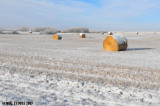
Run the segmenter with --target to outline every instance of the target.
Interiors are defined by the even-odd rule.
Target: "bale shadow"
[[[144,50],[151,50],[156,48],[128,48],[127,51],[131,51]]]

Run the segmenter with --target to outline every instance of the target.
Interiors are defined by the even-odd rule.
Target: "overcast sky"
[[[0,0],[0,27],[5,28],[12,29],[16,29],[22,26],[27,26],[33,28],[40,26],[44,26],[55,27],[59,29],[62,29],[72,27],[87,27],[90,29],[106,30],[123,31],[160,31],[160,0]]]

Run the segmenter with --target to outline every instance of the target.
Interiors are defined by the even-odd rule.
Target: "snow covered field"
[[[33,105],[80,105],[137,105],[145,106],[150,105],[160,105],[160,33],[154,34],[150,32],[141,33],[137,35],[131,31],[124,34],[128,39],[128,48],[126,51],[114,52],[108,52],[103,50],[103,41],[107,35],[105,33],[104,35],[93,33],[86,34],[87,38],[81,40],[77,34],[62,34],[62,40],[56,41],[52,39],[52,35],[40,35],[36,33],[29,35],[24,33],[16,35],[0,35],[0,103],[11,101],[33,101]]]

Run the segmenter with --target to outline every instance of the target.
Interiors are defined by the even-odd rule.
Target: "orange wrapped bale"
[[[103,46],[104,50],[109,51],[121,51],[126,50],[128,45],[127,42],[127,38],[125,36],[121,35],[110,35],[108,36],[107,36],[103,43]]]
[[[62,36],[60,35],[54,34],[53,37],[54,40],[61,40],[62,38]]]
[[[80,35],[80,38],[86,38],[86,35],[83,33],[78,34]]]

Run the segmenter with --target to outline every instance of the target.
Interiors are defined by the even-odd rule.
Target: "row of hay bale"
[[[54,34],[53,37],[54,40],[61,40],[62,38],[63,37],[59,34]],[[77,33],[77,36],[78,34],[80,38],[86,38],[86,34],[84,33]],[[112,32],[108,32],[108,35],[113,35],[113,33]]]
[[[63,37],[59,34],[54,34],[53,37],[54,40],[61,40],[62,38]],[[86,34],[82,33],[78,34],[80,38],[86,38]]]
[[[136,32],[136,34],[144,34],[144,32],[138,33],[140,32]],[[153,32],[153,34],[158,34],[155,32]],[[152,33],[151,32],[151,34],[152,34]]]
[[[113,35],[113,33],[112,32],[108,32],[108,36],[106,38],[103,42],[103,47],[105,51],[121,51],[126,50],[128,45],[127,38],[125,36],[121,35]],[[61,40],[62,38],[62,36],[58,34],[54,34],[53,37],[54,40]],[[84,38],[87,36],[83,33],[81,33],[79,34],[80,38]]]
[[[32,29],[26,26],[22,26],[24,27],[21,27],[15,31],[20,32],[18,31],[23,32],[29,32],[30,35],[32,31],[33,32],[39,32],[41,34],[49,34],[64,33],[87,33],[91,32],[95,33],[99,33],[103,34],[109,32],[107,33],[111,33],[113,32],[103,31],[94,31],[87,29],[89,28],[83,27],[78,27],[70,28],[62,30],[59,30],[55,28],[49,27],[38,27],[34,29]],[[0,35],[1,34],[3,34],[3,31],[5,29],[2,28],[0,28]],[[139,34],[140,34],[142,33],[136,32],[134,33]],[[125,32],[121,32],[121,33],[125,34]],[[153,33],[156,34],[156,32]],[[2,29],[3,29],[2,31],[1,29]],[[6,31],[8,31],[7,29]],[[126,32],[128,32],[127,30]]]
[[[127,33],[132,34],[137,34],[135,35],[141,34],[145,34],[145,32],[114,32],[116,35],[116,33],[127,34]],[[148,34],[158,34],[158,32],[151,32]],[[108,32],[108,36],[109,34],[110,33],[114,34],[112,32]]]
[[[49,27],[38,27],[34,29],[32,29],[26,26],[22,26],[24,27],[21,27],[17,30],[15,31],[20,32],[18,31],[23,32],[29,32],[30,35],[32,32],[39,32],[41,34],[49,34],[64,33],[87,33],[92,32],[99,33],[103,34],[109,32],[107,33],[112,33],[111,36],[113,33],[112,32],[104,31],[93,31],[91,30],[90,32],[88,28],[84,27],[80,27],[70,28],[62,30],[61,31],[55,28]],[[3,32],[0,28],[0,34],[3,34]],[[136,32],[134,33],[139,34],[140,34],[142,33]],[[120,32],[124,34],[126,33],[124,32]],[[156,32],[153,33],[156,34]],[[126,32],[128,32],[127,30]],[[116,33],[115,31],[114,33]]]
[[[141,34],[145,34],[145,32],[134,32],[131,34],[136,34],[137,35]],[[148,34],[159,34],[156,32],[151,32]],[[124,34],[127,32],[120,32]]]

